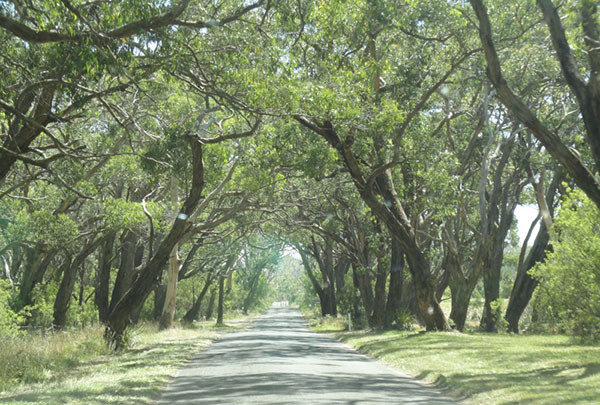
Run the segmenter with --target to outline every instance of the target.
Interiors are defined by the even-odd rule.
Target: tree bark
[[[217,314],[217,318],[216,325],[223,325],[224,321],[224,298],[225,292],[224,290],[225,278],[221,276],[219,276],[219,284],[218,297]]]
[[[295,246],[301,257],[303,264],[304,268],[319,299],[321,311],[322,316],[332,315],[330,305],[331,301],[328,295],[328,289],[323,288],[319,282],[314,274],[313,270],[308,257],[306,251],[298,245]]]
[[[318,265],[323,283],[321,286],[322,292],[322,298],[325,309],[324,311],[326,315],[337,316],[337,307],[335,283],[335,270],[333,256],[333,249],[332,240],[327,237],[323,237],[324,241],[324,245],[319,246],[313,236],[311,249],[312,255],[315,259]]]
[[[369,326],[371,326],[371,317],[373,310],[373,304],[374,300],[371,282],[371,279],[368,272],[369,270],[354,263],[352,267],[353,273],[353,278],[354,286],[358,289],[360,297],[362,302],[366,320]]]
[[[243,313],[247,316],[250,307],[254,305],[255,296],[262,272],[262,268],[260,269],[255,269],[256,272],[251,279],[249,292],[243,302]]]
[[[498,313],[494,313],[491,304],[499,299],[500,282],[503,257],[503,248],[504,240],[496,242],[496,246],[491,247],[494,251],[486,261],[484,265],[483,277],[484,291],[484,306],[480,326],[481,329],[486,332],[497,332],[497,320]]]
[[[166,284],[163,283],[157,286],[154,292],[153,320],[157,321],[160,319],[164,306],[166,294]]]
[[[123,237],[121,245],[121,250],[119,266],[111,297],[109,312],[113,310],[117,303],[131,286],[134,280],[135,274],[135,266],[136,250],[139,237],[135,232],[128,230]]]
[[[109,288],[110,280],[111,262],[113,254],[113,249],[116,236],[114,232],[111,232],[107,237],[102,246],[98,259],[98,268],[96,278],[94,297],[94,301],[98,309],[99,321],[104,324],[107,321],[109,312]]]
[[[485,264],[485,260],[491,249],[489,245],[490,239],[486,239],[478,246],[474,254],[474,258],[470,264],[470,271],[465,272],[460,261],[458,255],[453,246],[446,254],[444,264],[449,274],[448,282],[451,292],[451,300],[452,304],[450,316],[454,323],[456,329],[462,332],[464,329],[472,294],[481,277]]]
[[[178,255],[178,244],[176,244],[172,250],[169,259],[167,278],[167,285],[165,299],[161,317],[159,321],[159,330],[171,329],[173,326],[176,304],[177,287],[180,262]]]
[[[179,248],[179,243],[176,243],[171,252],[169,258],[167,277],[167,284],[166,293],[163,310],[159,322],[159,330],[163,330],[172,328],[174,319],[176,304],[177,286],[179,277],[180,261],[178,254]],[[171,195],[171,202],[173,211],[177,213],[177,209],[179,201],[177,184],[174,177],[171,177],[170,187]]]
[[[205,319],[207,320],[212,318],[214,310],[214,306],[216,298],[216,294],[214,289],[212,289],[210,294],[209,301],[206,312]]]
[[[465,283],[461,285],[455,285],[452,289],[451,297],[452,299],[451,305],[452,305],[450,317],[453,321],[457,330],[464,331],[464,329],[467,317],[469,305],[473,290],[472,286]]]
[[[391,328],[395,318],[402,309],[402,295],[404,271],[405,264],[403,252],[398,242],[393,239],[391,241],[391,253],[390,278],[387,301],[385,311],[385,322],[384,326],[387,328]]]
[[[371,316],[370,326],[375,329],[379,329],[383,328],[385,320],[386,292],[387,271],[384,265],[383,261],[385,253],[385,245],[381,239],[377,257],[377,270],[375,282],[373,306]]]
[[[335,285],[336,297],[341,294],[345,284],[345,276],[350,266],[350,262],[347,258],[343,256],[339,258],[337,263],[335,267]]]

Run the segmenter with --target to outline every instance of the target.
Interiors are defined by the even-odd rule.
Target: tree
[[[551,0],[537,0],[536,2],[547,24],[554,51],[559,62],[563,77],[575,99],[582,117],[592,162],[587,164],[582,157],[584,153],[578,152],[542,121],[518,94],[514,93],[503,75],[499,57],[492,36],[492,28],[486,8],[481,0],[470,0],[479,22],[479,34],[487,63],[488,76],[498,92],[498,96],[502,101],[545,147],[552,156],[559,162],[578,185],[600,209],[600,182],[594,174],[600,171],[600,93],[600,50],[597,46],[600,40],[597,2],[590,0],[578,2],[581,25],[583,30],[583,42],[586,49],[588,67],[583,74],[580,66],[583,61],[577,61],[573,55],[565,30],[556,8]]]

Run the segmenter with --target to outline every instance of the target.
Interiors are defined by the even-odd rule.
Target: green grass
[[[340,317],[334,318],[329,316],[325,317],[320,317],[310,316],[313,314],[305,314],[305,316],[308,320],[308,325],[310,329],[316,332],[325,333],[333,333],[342,332],[347,330],[347,324],[346,320]]]
[[[0,396],[0,403],[5,404],[146,404],[154,403],[159,395],[159,391],[185,361],[206,346],[221,333],[242,329],[246,323],[236,320],[228,322],[229,326],[214,328],[214,322],[199,325],[193,328],[179,328],[158,332],[155,326],[145,325],[133,331],[131,348],[120,352],[110,352],[104,347],[101,328],[95,328],[59,333],[46,336],[29,336],[12,341],[5,341],[0,350],[0,376],[4,386]]]
[[[600,404],[600,346],[577,345],[564,336],[551,336],[442,333],[393,332],[348,332],[338,334],[339,338],[369,356],[380,359],[388,365],[417,377],[447,388],[452,394],[465,399],[467,403],[486,404]]]

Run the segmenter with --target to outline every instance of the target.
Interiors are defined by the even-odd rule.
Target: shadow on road
[[[257,320],[249,331],[228,335],[190,361],[166,389],[159,403],[230,404],[261,403],[286,404],[326,403],[331,404],[363,404],[367,403],[392,404],[404,403],[421,404],[449,404],[454,402],[441,396],[440,392],[433,388],[419,383],[370,360],[344,345],[328,337],[310,332],[298,310],[287,308],[273,308]]]

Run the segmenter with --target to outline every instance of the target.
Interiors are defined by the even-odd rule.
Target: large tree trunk
[[[76,268],[73,264],[73,259],[67,258],[63,266],[61,283],[54,302],[53,323],[53,327],[56,329],[62,329],[66,324],[66,313],[70,302],[72,290],[75,284]]]
[[[116,236],[112,231],[107,237],[99,253],[94,296],[94,301],[98,310],[99,320],[102,324],[107,322],[109,311],[109,290],[110,278],[111,262],[113,254],[113,249]]]
[[[449,274],[448,282],[451,292],[451,309],[450,318],[454,323],[456,329],[462,332],[464,330],[471,298],[473,292],[481,276],[483,269],[483,261],[487,253],[488,249],[487,245],[480,245],[475,253],[475,257],[471,263],[472,268],[470,272],[465,274],[457,256],[457,252],[453,249],[447,252],[445,257],[444,264]]]
[[[377,272],[374,292],[375,292],[371,317],[370,325],[372,328],[379,329],[383,328],[385,319],[386,293],[386,288],[387,272],[383,262],[385,246],[383,242],[380,242],[380,247],[377,260]]]
[[[159,330],[163,330],[172,328],[175,314],[177,289],[178,277],[180,261],[178,255],[178,243],[172,250],[169,259],[169,269],[167,275],[167,283],[166,294],[162,314],[159,323]]]
[[[337,307],[335,283],[335,269],[333,257],[333,247],[331,239],[324,237],[324,246],[319,247],[314,238],[312,238],[312,254],[316,260],[320,271],[323,282],[322,288],[323,304],[325,307],[325,314],[333,316],[337,316]]]
[[[338,259],[334,269],[335,271],[335,285],[336,297],[341,294],[345,284],[345,275],[349,269],[351,262],[345,257],[343,256]]]
[[[215,289],[212,289],[210,294],[209,299],[208,305],[206,310],[205,319],[208,320],[212,318],[213,316],[214,309],[214,305],[216,300],[216,293]]]
[[[387,301],[385,311],[385,328],[391,328],[394,321],[400,310],[402,310],[402,305],[403,273],[405,264],[404,259],[404,255],[398,242],[392,239],[391,244],[391,259],[390,278]]]
[[[500,282],[503,253],[503,246],[496,248],[501,251],[496,251],[485,264],[485,267],[483,273],[484,295],[484,306],[480,324],[480,328],[486,332],[497,332],[497,323],[499,314],[498,312],[494,313],[492,306],[493,303],[499,299]]]
[[[331,316],[336,317],[337,315],[337,304],[335,286],[333,282],[330,282],[327,286],[327,298],[328,306],[329,310],[328,311]]]
[[[251,279],[248,293],[246,297],[243,302],[243,307],[242,309],[244,314],[247,315],[250,307],[254,305],[255,297],[262,272],[262,268],[260,269],[254,268],[255,273]]]
[[[473,286],[466,282],[466,279],[464,284],[455,284],[450,286],[451,290],[452,305],[451,310],[450,317],[453,321],[457,330],[464,331],[470,301],[474,288]]]
[[[167,287],[164,283],[157,286],[154,292],[153,318],[156,322],[160,319],[164,306],[166,294]]]
[[[225,291],[224,286],[225,282],[225,278],[219,275],[218,303],[217,308],[217,319],[216,324],[219,325],[223,325],[224,321],[224,299]]]
[[[186,313],[182,319],[183,322],[190,323],[197,321],[200,317],[201,304],[213,281],[213,274],[208,275],[203,287],[200,293],[192,306]]]
[[[177,287],[179,275],[180,261],[178,254],[179,248],[179,243],[176,243],[171,252],[169,258],[169,262],[167,276],[167,284],[166,293],[163,310],[159,322],[159,330],[169,329],[173,326],[176,304]],[[171,192],[171,202],[173,211],[177,213],[178,202],[179,204],[178,192],[178,188],[174,177],[172,177],[170,186]]]
[[[552,225],[552,218],[554,214],[554,201],[565,173],[561,170],[556,170],[545,197],[543,195],[543,184],[533,184],[537,187],[538,202],[542,216],[546,218],[542,223],[533,245],[529,251],[528,255],[525,260],[521,259],[525,252],[529,235],[524,242],[515,280],[506,312],[505,317],[508,323],[508,332],[519,333],[519,321],[524,311],[527,306],[538,283],[538,281],[530,276],[528,272],[536,263],[543,261],[546,257],[547,251],[551,249],[550,244],[550,234],[548,230]],[[533,231],[534,222],[529,232]]]
[[[405,214],[393,186],[391,171],[387,169],[382,175],[378,176],[377,181],[387,201],[391,202],[390,207],[380,204],[373,194],[369,196],[367,203],[372,209],[387,226],[393,238],[397,240],[404,252],[413,279],[418,313],[427,330],[438,330],[449,331],[450,327],[436,296],[436,283],[425,255],[417,244],[414,235],[414,231]]]
[[[125,235],[122,237],[119,267],[113,289],[109,310],[112,311],[118,302],[133,283],[135,276],[135,263],[137,247],[139,237],[134,231],[126,231]]]
[[[373,309],[373,302],[374,300],[372,288],[371,281],[369,274],[368,269],[361,267],[354,263],[352,267],[353,273],[353,278],[354,286],[358,289],[365,315],[366,321],[371,327],[371,316]]]

